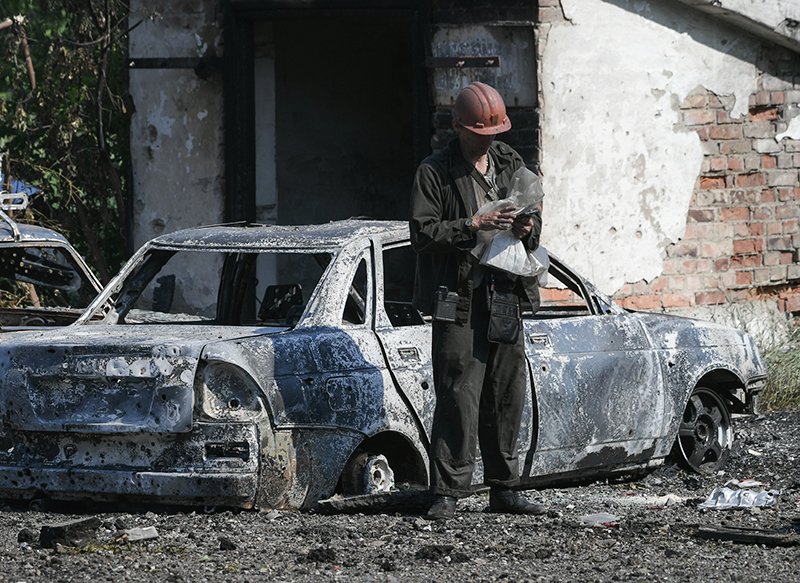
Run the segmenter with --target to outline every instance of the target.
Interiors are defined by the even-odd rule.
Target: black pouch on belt
[[[515,293],[502,292],[495,289],[491,293],[489,326],[488,327],[487,337],[490,342],[509,344],[515,344],[518,339],[522,324],[521,320],[519,299]]]

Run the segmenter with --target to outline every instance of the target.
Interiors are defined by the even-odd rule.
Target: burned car
[[[83,259],[64,236],[50,229],[40,226],[17,223],[7,213],[24,210],[29,202],[25,194],[9,194],[4,192],[0,198],[0,332],[18,331],[31,328],[64,326],[75,322],[102,289],[98,281]]]
[[[168,503],[269,508],[310,508],[331,494],[359,495],[390,490],[393,484],[427,485],[427,446],[435,400],[430,357],[430,323],[411,306],[415,259],[406,222],[350,220],[312,226],[217,226],[189,229],[158,237],[141,248],[73,326],[58,330],[28,332],[8,340],[0,358],[0,496],[140,500]],[[642,470],[661,464],[672,453],[696,471],[723,465],[733,440],[732,414],[751,411],[766,374],[757,349],[747,334],[708,323],[664,315],[625,312],[553,256],[541,310],[524,318],[529,384],[520,440],[521,488],[532,488]]]

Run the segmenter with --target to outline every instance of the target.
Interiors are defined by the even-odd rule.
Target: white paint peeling
[[[208,117],[208,113],[206,110],[202,110],[197,112],[197,119],[202,121],[204,119],[207,117]]]
[[[543,96],[542,143],[546,203],[543,243],[555,253],[587,275],[605,293],[612,294],[626,282],[653,279],[662,273],[663,249],[683,236],[690,199],[704,154],[697,134],[683,127],[678,106],[695,89],[712,91],[721,96],[733,96],[732,116],[745,115],[749,96],[755,88],[757,44],[749,36],[716,20],[668,3],[589,0],[562,0],[568,22],[552,25],[542,59]],[[622,103],[635,103],[634,107],[620,108]]]
[[[800,117],[796,117],[791,120],[786,131],[778,134],[775,137],[775,141],[779,142],[785,138],[796,140],[800,140]]]

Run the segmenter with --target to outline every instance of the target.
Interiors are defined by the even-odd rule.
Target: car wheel
[[[689,470],[700,473],[711,473],[723,467],[727,460],[733,440],[732,420],[728,406],[716,391],[703,387],[697,387],[692,393],[684,411],[673,451],[680,464]]]
[[[382,493],[391,491],[395,486],[394,474],[385,455],[378,455],[367,452],[356,452],[348,462],[342,475],[342,490],[345,495],[357,495]]]

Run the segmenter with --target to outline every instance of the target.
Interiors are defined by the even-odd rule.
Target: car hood
[[[286,328],[174,325],[86,325],[42,332],[22,333],[5,342],[0,361],[0,417],[8,427],[23,430],[48,431],[71,431],[91,433],[160,432],[187,432],[191,429],[194,400],[194,374],[204,348],[208,343],[282,331]]]

